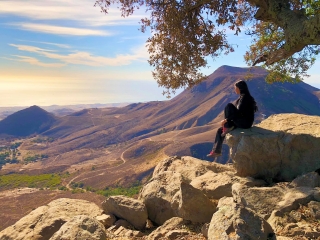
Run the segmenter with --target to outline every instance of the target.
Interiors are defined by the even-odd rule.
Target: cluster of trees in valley
[[[9,146],[4,146],[6,145],[0,146],[0,168],[1,170],[2,166],[8,163],[15,163],[19,162],[17,158],[20,154],[18,148],[21,144],[21,142],[17,142],[13,143]]]

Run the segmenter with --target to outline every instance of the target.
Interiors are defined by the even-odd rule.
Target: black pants
[[[243,128],[248,128],[248,122],[244,119],[239,118],[239,114],[238,110],[232,103],[228,103],[225,108],[224,111],[224,115],[226,120],[227,118],[227,122],[224,125],[224,127],[229,128],[233,127],[236,128],[238,127]],[[217,130],[216,134],[214,147],[213,151],[217,153],[221,153],[222,148],[222,144],[225,138],[224,136],[221,136],[223,128],[221,127]]]

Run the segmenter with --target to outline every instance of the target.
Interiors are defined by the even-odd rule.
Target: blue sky
[[[148,55],[145,43],[150,33],[140,33],[139,28],[139,20],[148,14],[142,10],[127,18],[122,18],[118,9],[112,8],[108,15],[101,13],[99,7],[94,7],[94,0],[12,0],[8,1],[0,0],[0,28],[2,35],[0,39],[0,106],[26,106],[35,105],[46,106],[56,104],[60,105],[79,104],[124,102],[141,102],[167,99],[162,94],[163,89],[159,88],[151,73],[152,69],[147,62]],[[222,65],[245,67],[243,55],[250,43],[250,37],[241,34],[237,37],[231,32],[227,32],[230,42],[237,45],[235,53],[220,57],[214,61],[209,59],[210,68],[202,70],[205,74],[209,74]],[[316,69],[320,68],[319,60],[309,72],[311,76],[306,82],[320,88],[319,74]]]

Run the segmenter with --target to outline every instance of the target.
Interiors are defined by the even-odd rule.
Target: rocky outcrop
[[[237,129],[226,135],[226,141],[230,148],[230,154],[238,176],[248,176],[258,178],[263,178],[271,182],[272,179],[279,181],[290,181],[299,176],[320,168],[320,117],[316,116],[309,116],[298,114],[280,114],[271,116],[257,125],[249,129]]]
[[[95,204],[84,200],[60,198],[49,203],[48,205],[39,207],[26,216],[21,219],[13,225],[3,230],[0,234],[0,239],[7,240],[28,240],[26,239],[41,240],[50,239],[54,233],[58,231],[64,223],[68,222],[74,217],[80,215],[85,215],[94,218],[97,216],[101,215],[103,211]]]
[[[175,157],[170,157],[160,162],[155,168],[153,174],[153,178],[165,172],[177,172],[181,174],[186,180],[190,181],[196,177],[200,176],[210,171],[216,173],[220,173],[228,171],[234,172],[234,168],[229,165],[216,164],[212,164],[209,162],[205,162],[199,159],[187,156],[183,157],[173,156]]]
[[[110,214],[112,214],[119,218],[127,220],[127,221],[137,229],[142,229],[145,227],[147,219],[148,216],[146,207],[144,203],[138,200],[126,197],[127,196],[111,196],[106,199],[102,204],[103,209],[105,213]]]
[[[232,170],[232,166],[220,166],[216,163],[212,163],[189,157],[171,157],[159,163],[158,171],[144,186],[139,195],[139,200],[121,196],[114,196],[106,199],[104,203],[105,213],[95,205],[83,200],[63,199],[56,200],[35,210],[12,226],[0,232],[0,240],[27,239],[102,239],[155,239],[246,239],[250,240],[261,239],[292,239],[297,238],[306,240],[319,238],[320,228],[319,224],[320,208],[320,188],[318,184],[318,173],[312,172],[300,176],[290,182],[282,182],[266,186],[265,182],[248,177],[240,177]],[[161,224],[154,221],[160,219],[164,220]]]
[[[187,157],[171,157],[160,162],[155,169],[152,177],[148,183],[144,185],[139,195],[139,199],[143,201],[147,208],[149,219],[158,225],[162,225],[164,222],[173,217],[181,217],[190,213],[185,212],[187,200],[183,197],[185,203],[179,211],[176,207],[181,203],[177,205],[174,199],[178,197],[177,193],[181,195],[181,184],[191,184],[192,180],[208,172],[217,173],[227,171],[231,174],[234,169],[230,166],[203,161],[192,157],[185,156]],[[195,200],[192,205],[189,205],[189,211],[192,211],[192,208],[197,209]],[[188,186],[183,185],[183,193]],[[189,191],[195,191],[190,185]],[[209,198],[206,194],[204,198]],[[231,187],[230,189],[230,195],[231,193]]]
[[[225,201],[219,204],[219,209],[212,217],[208,231],[208,240],[214,240],[218,239],[222,240],[251,239],[266,239],[275,240],[276,238],[275,234],[270,224],[255,212],[245,207],[241,204],[237,204],[232,201]]]
[[[237,183],[232,186],[232,194],[233,198],[236,202],[241,203],[246,207],[252,209],[257,212],[261,216],[266,219],[270,216],[272,212],[278,205],[278,203],[282,201],[286,193],[287,188],[282,188],[277,186],[269,187],[255,187],[249,188],[241,184]]]
[[[141,190],[139,197],[146,205],[148,212],[149,219],[161,226],[164,222],[173,217],[181,217],[196,222],[202,222],[215,211],[215,204],[208,199],[219,199],[224,196],[232,196],[231,187],[233,183],[241,182],[246,185],[251,186],[260,186],[266,184],[264,181],[251,178],[241,178],[235,175],[233,167],[229,165],[224,165],[202,161],[198,159],[190,157],[171,157],[159,163],[155,169],[152,178]],[[199,214],[194,214],[198,211]]]
[[[231,186],[235,183],[240,183],[246,186],[262,186],[266,185],[266,182],[262,180],[258,180],[248,177],[242,178],[234,175],[236,173],[227,171],[225,172],[217,173],[209,171],[204,174],[200,176],[193,179],[190,184],[194,187],[200,190],[206,194],[210,199],[219,199],[226,196],[228,197],[232,196]]]

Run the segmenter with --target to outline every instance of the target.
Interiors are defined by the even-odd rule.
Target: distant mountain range
[[[86,104],[66,105],[60,105],[42,106],[38,106],[45,110],[54,114],[57,116],[65,116],[80,110],[88,108],[97,108],[118,107],[122,107],[127,105],[131,103],[108,103],[106,104]],[[16,106],[18,107],[0,107],[0,120],[1,120],[10,115],[18,111],[25,109],[27,107]]]
[[[191,156],[205,160],[213,160],[206,157],[212,148],[216,131],[223,117],[223,110],[226,104],[235,101],[238,96],[234,91],[234,83],[241,79],[246,79],[250,74],[251,80],[247,81],[248,86],[258,105],[259,109],[256,115],[256,123],[272,114],[289,112],[320,116],[320,106],[319,102],[320,90],[302,82],[297,84],[285,83],[266,84],[265,79],[267,72],[261,68],[242,68],[226,66],[222,66],[215,71],[204,81],[191,89],[187,89],[171,100],[129,104],[123,107],[88,108],[63,116],[56,116],[36,106],[21,110],[0,121],[0,140],[10,135],[17,137],[39,134],[39,140],[44,140],[50,138],[50,142],[42,142],[38,143],[26,140],[20,147],[22,154],[31,153],[45,155],[49,158],[34,163],[25,165],[17,164],[11,164],[2,168],[4,173],[23,172],[35,174],[67,171],[79,174],[73,180],[98,189],[102,189],[111,184],[131,183],[149,176],[158,161],[168,156]],[[222,164],[229,160],[229,146],[223,145],[223,155],[216,160]]]
[[[47,136],[64,139],[64,143],[70,145],[72,149],[82,147],[101,147],[130,140],[157,135],[161,131],[170,131],[187,129],[195,127],[204,127],[218,122],[223,117],[222,113],[225,105],[236,100],[238,96],[234,92],[234,83],[240,79],[246,79],[250,73],[251,80],[247,82],[252,95],[256,100],[259,110],[256,116],[257,121],[276,113],[301,113],[311,115],[320,115],[320,106],[319,102],[320,90],[302,82],[297,84],[281,83],[267,84],[264,79],[268,73],[260,67],[250,68],[242,68],[227,66],[221,66],[204,81],[195,87],[186,90],[171,100],[131,104],[120,108],[86,109],[58,118],[35,106],[15,113],[0,122],[0,133],[24,136],[35,133],[41,133]],[[204,128],[198,131],[205,131]]]

